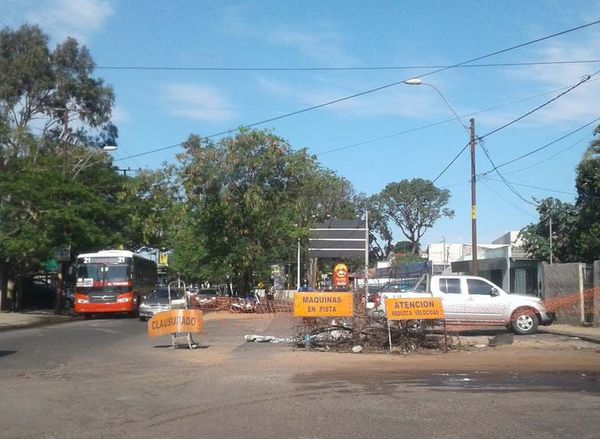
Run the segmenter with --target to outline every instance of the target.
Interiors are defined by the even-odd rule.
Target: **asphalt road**
[[[244,334],[288,336],[291,327],[288,317],[245,316],[207,319],[196,350],[169,349],[169,338],[147,338],[144,323],[126,318],[92,320],[0,333],[0,438],[101,438],[109,437],[192,438],[342,438],[391,437],[432,438],[499,438],[556,437],[599,438],[600,432],[600,346],[565,340],[548,334],[529,339],[520,338],[516,345],[446,354],[429,353],[405,355],[374,354],[364,355],[292,351],[285,345],[244,343]]]

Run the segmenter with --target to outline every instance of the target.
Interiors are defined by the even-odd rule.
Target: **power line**
[[[514,203],[510,200],[506,198],[498,192],[496,190],[492,189],[489,185],[482,181],[482,184],[489,190],[505,201],[510,204],[517,209],[523,212],[529,216],[535,219],[537,217],[524,209],[515,203]]]
[[[500,172],[497,168],[487,150],[484,145],[480,145],[483,151],[488,160],[492,165],[495,169],[495,171],[502,181],[507,187],[510,191],[523,201],[527,203],[536,206],[538,205],[528,200],[521,195],[506,179]]]
[[[563,191],[555,189],[548,188],[532,185],[520,183],[516,183],[511,181],[510,184],[514,186],[518,186],[530,188],[544,191],[563,194],[568,195],[576,196],[578,194],[571,192]],[[490,181],[503,182],[500,180],[498,180],[488,177],[485,178]]]
[[[326,67],[238,67],[213,66],[197,67],[173,66],[120,66],[116,65],[112,66],[96,66],[95,69],[108,70],[137,71],[201,71],[233,72],[296,71],[302,72],[321,71],[387,71],[425,69],[452,68],[450,67],[463,68],[508,67],[528,66],[561,65],[588,64],[600,63],[600,60],[592,59],[590,60],[569,60],[547,61],[518,62],[473,64],[456,66],[448,65],[422,65],[388,66]]]
[[[470,145],[470,142],[467,142],[461,150],[454,157],[438,175],[433,179],[432,183],[435,183],[456,161]]]
[[[594,76],[596,76],[600,71],[598,71],[590,75],[586,75],[577,83],[548,101],[544,103],[524,114],[517,118],[512,120],[505,124],[479,137],[479,139],[483,139],[521,120],[537,111],[555,101],[573,90],[581,85],[586,82]]]
[[[544,159],[532,164],[522,168],[508,172],[503,173],[507,175],[518,173],[529,169],[539,165],[556,157],[562,154],[571,149],[582,142],[593,136],[593,133],[591,133],[582,138],[556,153]]]
[[[600,121],[600,117],[598,117],[593,120],[566,134],[540,147],[526,153],[513,159],[503,163],[499,165],[495,168],[491,169],[480,174],[481,175],[486,175],[494,171],[499,168],[506,166],[527,157],[540,151],[570,136],[599,121]]]
[[[331,149],[316,153],[315,156],[320,156],[343,150],[349,149],[371,143],[373,143],[406,134],[437,126],[450,122],[454,122],[456,118],[451,118],[436,122],[383,136],[378,137]],[[465,114],[459,116],[459,118],[466,118],[497,109],[502,107],[524,102],[542,96],[568,89],[571,86],[561,87],[562,88],[552,90],[518,99],[510,102],[498,104],[481,110]],[[588,81],[591,82],[597,81],[600,79],[598,78]]]
[[[300,114],[335,104],[389,88],[403,83],[410,77],[399,81],[394,82],[340,98],[332,100],[316,105],[246,125],[235,129],[231,129],[210,135],[203,138],[211,138],[233,133],[238,131],[243,128],[251,128],[255,126],[264,124]],[[465,61],[449,66],[436,69],[422,74],[420,77],[425,77],[447,70],[478,61],[546,40],[598,24],[600,19],[592,22],[539,38],[522,43]],[[159,148],[126,157],[121,160],[137,157],[181,146],[183,142],[177,144]]]
[[[566,89],[566,90],[540,105],[520,116],[487,133],[478,137],[478,140],[482,140],[496,133],[521,120],[537,111],[553,102],[591,79],[592,77],[597,75],[600,71],[598,71],[593,74],[584,76],[578,83]],[[468,142],[441,172],[437,175],[433,181],[434,184],[463,153],[469,145]],[[487,152],[486,154],[491,163],[493,163]],[[495,171],[500,175],[499,171]]]

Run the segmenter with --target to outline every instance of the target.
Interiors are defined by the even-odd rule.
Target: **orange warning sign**
[[[404,299],[400,298],[396,299],[390,298],[386,298],[385,303],[386,314],[388,320],[403,320],[426,319],[444,319],[445,316],[443,306],[440,298],[426,298]]]
[[[156,336],[167,335],[175,333],[200,333],[202,329],[202,310],[191,310],[179,309],[159,313],[150,319],[147,326],[148,336]]]
[[[299,292],[294,294],[294,317],[351,317],[353,314],[353,294],[346,292],[336,292],[314,293]]]

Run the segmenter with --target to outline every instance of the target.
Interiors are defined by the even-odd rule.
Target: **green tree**
[[[156,248],[168,247],[171,238],[179,228],[180,224],[185,221],[184,196],[175,166],[165,164],[161,169],[154,171],[142,171],[134,178],[128,179],[119,203],[128,206],[128,217],[126,235],[127,239],[126,245],[131,248],[138,248],[145,246]]]
[[[370,253],[369,262],[375,262],[387,259],[393,248],[393,236],[388,221],[388,217],[385,213],[382,204],[380,196],[376,194],[368,197],[360,193],[354,200],[358,215],[368,210],[369,216],[369,239]]]
[[[536,209],[539,215],[538,223],[529,225],[522,229],[520,233],[523,250],[533,258],[542,261],[550,261],[550,218],[552,222],[552,256],[554,262],[569,262],[576,261],[578,257],[574,247],[574,239],[576,235],[576,229],[578,218],[578,209],[573,204],[560,201],[555,198],[549,197],[539,201]]]
[[[205,142],[196,136],[191,136],[185,144],[186,152],[178,156],[182,166],[180,172],[186,198],[186,217],[174,248],[178,269],[184,272],[186,264],[201,272],[206,281],[232,281],[240,291],[248,291],[252,279],[267,278],[270,264],[294,259],[297,238],[306,236],[310,222],[323,220],[327,214],[334,216],[345,214],[353,215],[355,210],[351,202],[352,191],[347,181],[324,169],[304,150],[294,151],[286,141],[267,131],[242,130],[234,137],[226,138],[217,143]],[[182,255],[194,256],[188,263]]]
[[[75,143],[87,146],[96,146],[114,142],[117,135],[116,127],[109,122],[114,98],[113,90],[104,84],[103,80],[92,77],[94,63],[86,47],[78,44],[76,40],[68,38],[51,51],[48,47],[48,38],[38,26],[24,25],[16,30],[5,28],[0,31],[0,117],[2,121],[0,128],[0,155],[7,166],[16,156],[29,156],[34,162],[40,151],[62,151],[64,172],[80,159],[71,153]],[[33,122],[42,131],[33,138],[31,127]]]
[[[16,30],[5,28],[0,31],[0,262],[0,270],[16,280],[39,270],[40,262],[52,257],[54,247],[70,244],[74,253],[124,243],[127,239],[124,233],[129,217],[121,202],[125,199],[126,179],[118,176],[114,169],[96,163],[110,161],[107,155],[95,152],[98,147],[115,141],[118,131],[110,122],[111,109],[114,102],[113,90],[101,80],[93,77],[94,64],[87,49],[70,38],[50,50],[47,37],[38,26],[25,25]]]
[[[34,273],[39,269],[41,261],[51,258],[53,248],[69,244],[75,253],[123,243],[124,239],[122,232],[127,221],[126,207],[117,202],[124,190],[123,177],[118,176],[112,169],[100,166],[82,171],[77,179],[66,180],[62,174],[60,158],[53,155],[41,154],[34,165],[25,158],[16,158],[0,174],[0,219],[0,254],[13,276],[20,277]]]
[[[454,217],[454,211],[445,207],[450,199],[450,192],[445,189],[439,189],[429,180],[417,178],[388,184],[379,195],[386,215],[398,226],[405,237],[410,241],[412,253],[418,254],[420,247],[420,240],[427,230],[440,218],[444,216],[450,218]]]
[[[576,205],[579,210],[579,215],[577,225],[577,235],[575,244],[578,255],[585,261],[591,261],[600,259],[600,140],[596,139],[590,144],[577,168],[576,175],[576,187],[578,195],[576,201]],[[596,136],[600,133],[600,126],[595,129]]]

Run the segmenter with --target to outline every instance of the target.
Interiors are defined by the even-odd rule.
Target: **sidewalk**
[[[542,333],[547,333],[572,337],[577,337],[585,341],[600,344],[600,327],[589,327],[573,326],[557,324],[554,324],[549,326],[539,326],[538,331]]]
[[[37,311],[14,312],[0,312],[0,331],[38,326],[71,321],[74,317],[67,315],[55,315],[52,310],[35,310]]]

